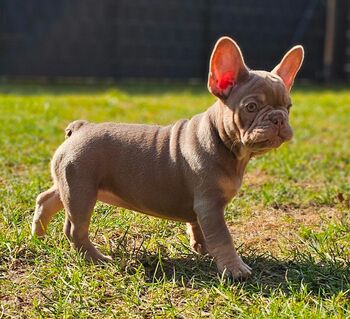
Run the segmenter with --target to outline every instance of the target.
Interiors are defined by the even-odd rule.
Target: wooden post
[[[336,14],[337,0],[327,0],[326,13],[325,41],[324,50],[323,66],[323,70],[324,80],[328,82],[333,79],[334,61],[334,48],[335,42],[336,20]]]

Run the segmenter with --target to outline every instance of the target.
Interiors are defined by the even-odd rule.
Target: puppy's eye
[[[291,106],[292,108],[292,104],[289,104],[287,107],[288,114],[290,111]]]
[[[249,112],[256,112],[258,109],[258,105],[256,103],[252,102],[250,104],[249,102],[246,106],[246,110]]]

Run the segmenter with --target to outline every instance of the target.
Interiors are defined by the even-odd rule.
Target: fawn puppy
[[[51,162],[53,186],[38,196],[31,232],[38,236],[43,236],[54,213],[65,208],[64,232],[75,248],[85,255],[86,259],[95,262],[110,259],[98,251],[89,239],[89,226],[96,200],[158,217],[186,222],[192,248],[199,253],[209,253],[215,260],[219,271],[235,278],[246,278],[251,272],[251,268],[243,262],[236,252],[224,218],[224,209],[240,188],[245,168],[252,157],[276,148],[292,138],[292,130],[289,124],[289,113],[291,105],[290,91],[295,77],[303,61],[304,52],[302,46],[296,46],[286,53],[282,60],[271,72],[250,70],[245,64],[240,48],[231,38],[222,37],[217,42],[212,52],[208,82],[208,90],[219,99],[207,111],[188,120],[180,120],[169,126],[135,124],[74,122],[66,130],[68,137],[56,151]]]

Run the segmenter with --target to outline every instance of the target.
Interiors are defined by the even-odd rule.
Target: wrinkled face
[[[292,130],[289,124],[289,110],[291,106],[290,92],[296,75],[302,64],[304,56],[303,46],[295,46],[285,54],[281,61],[271,72],[263,71],[250,71],[245,64],[240,48],[235,41],[228,37],[222,37],[217,42],[213,50],[210,61],[210,69],[208,79],[208,88],[211,93],[220,99],[223,111],[222,118],[222,127],[224,131],[224,138],[229,138],[232,145],[242,145],[254,154],[261,154],[271,149],[279,147],[282,143],[292,138]]]
[[[282,143],[291,139],[293,135],[292,129],[289,124],[289,110],[291,106],[291,100],[288,91],[280,78],[272,73],[263,71],[250,71],[249,80],[233,89],[225,103],[230,110],[225,113],[225,126],[227,131],[235,130],[239,132],[239,138],[241,143],[252,151],[258,153],[279,147]]]

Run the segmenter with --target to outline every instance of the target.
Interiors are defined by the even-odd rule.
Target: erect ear
[[[302,64],[304,57],[304,48],[300,45],[295,46],[286,53],[280,63],[273,69],[272,73],[274,73],[281,77],[287,89],[290,91],[294,81],[296,75]]]
[[[246,66],[239,46],[230,37],[222,37],[217,42],[213,50],[210,61],[210,67],[208,79],[208,88],[211,93],[221,99],[227,98],[231,90],[235,85],[249,76],[249,72]]]

